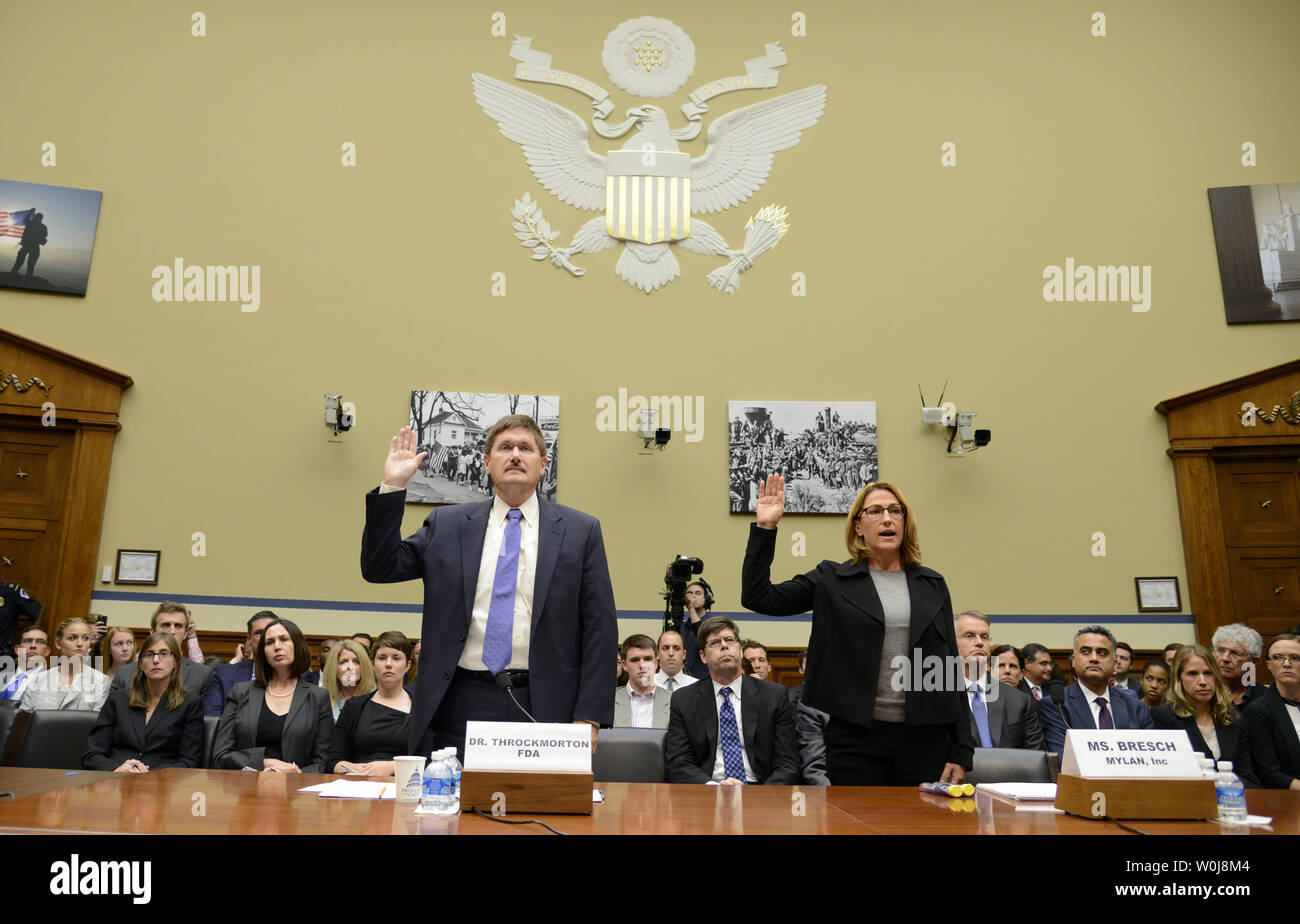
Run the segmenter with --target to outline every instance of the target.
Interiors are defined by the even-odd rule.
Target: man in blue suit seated
[[[253,615],[247,622],[247,637],[242,646],[242,660],[217,666],[210,684],[203,695],[203,708],[206,715],[221,716],[226,700],[235,683],[253,680],[257,644],[259,646],[264,628],[279,617],[271,611],[265,610]]]
[[[1132,696],[1116,690],[1109,684],[1115,670],[1115,638],[1109,630],[1101,626],[1087,626],[1076,632],[1072,657],[1072,666],[1077,683],[1065,689],[1063,713],[1069,728],[1084,730],[1108,729],[1127,730],[1155,728],[1146,705]],[[1058,752],[1063,751],[1066,727],[1056,722],[1044,721],[1050,749]],[[1042,711],[1055,711],[1050,704]]]

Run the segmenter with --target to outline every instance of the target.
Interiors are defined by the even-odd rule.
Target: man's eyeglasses
[[[873,522],[881,520],[886,510],[893,519],[903,519],[906,515],[906,508],[897,504],[886,507],[878,505],[873,505],[863,508],[860,515]]]
[[[716,637],[709,640],[705,647],[711,650],[716,650],[725,647],[731,647],[740,645],[738,641],[735,637]]]
[[[1250,656],[1242,651],[1223,646],[1219,646],[1214,649],[1214,653],[1221,657],[1230,657],[1236,660],[1245,660]]]

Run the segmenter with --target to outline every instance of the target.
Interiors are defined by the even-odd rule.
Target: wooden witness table
[[[472,816],[423,816],[414,814],[414,806],[389,800],[323,799],[297,789],[337,778],[333,775],[261,773],[212,770],[166,770],[141,775],[0,767],[0,790],[15,797],[0,799],[0,833],[96,833],[317,835],[321,834],[551,834],[538,825],[507,825]],[[906,788],[870,787],[721,787],[689,785],[611,783],[599,785],[607,799],[590,816],[532,815],[566,834],[860,834],[955,835],[996,834],[1075,835],[1128,833],[1113,823],[1067,816],[1048,811],[1020,811],[1006,802],[981,795],[972,800],[974,811],[954,811],[949,801]],[[1250,813],[1274,817],[1271,834],[1300,834],[1300,792],[1253,790],[1246,792]],[[1127,821],[1128,826],[1150,834],[1201,835],[1229,832],[1215,823],[1194,821]],[[1249,833],[1270,833],[1252,827]]]

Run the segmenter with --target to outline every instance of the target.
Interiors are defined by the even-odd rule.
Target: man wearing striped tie
[[[989,673],[989,654],[991,638],[991,624],[985,615],[975,610],[968,610],[955,618],[955,627],[958,653],[963,662],[964,676],[971,715],[971,730],[977,746],[984,748],[1018,748],[1044,750],[1045,744],[1037,707],[1029,696],[1018,690],[994,680]]]
[[[400,533],[407,484],[424,457],[410,428],[404,428],[392,439],[381,486],[366,495],[366,522],[362,540],[361,571],[368,582],[395,582],[420,578],[424,584],[423,649],[411,714],[410,754],[425,754],[436,748],[455,746],[463,759],[466,721],[524,721],[585,723],[591,725],[594,747],[597,727],[613,723],[614,704],[611,666],[617,653],[615,606],[599,521],[587,514],[539,499],[536,489],[546,467],[546,443],[538,424],[528,415],[503,416],[487,433],[483,461],[495,491],[490,501],[435,508],[418,531],[404,540]]]

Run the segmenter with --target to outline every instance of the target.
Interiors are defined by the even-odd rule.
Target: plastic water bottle
[[[421,805],[422,809],[438,814],[455,814],[459,808],[455,790],[455,779],[453,767],[447,762],[447,748],[433,752],[422,777],[422,790]]]
[[[454,748],[447,748],[447,762],[451,770],[453,780],[454,804],[451,813],[458,813],[460,810],[460,799],[462,766],[458,759]]]
[[[1218,806],[1218,817],[1221,822],[1237,824],[1245,822],[1248,818],[1243,783],[1233,771],[1232,761],[1220,761],[1218,765],[1219,773],[1216,779],[1216,790]]]

